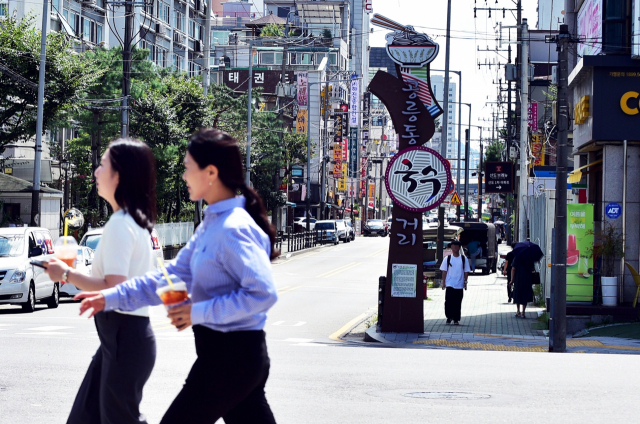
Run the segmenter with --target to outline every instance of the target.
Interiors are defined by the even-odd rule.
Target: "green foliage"
[[[549,84],[549,91],[547,92],[543,91],[543,94],[551,101],[556,101],[557,99],[557,92],[558,88],[557,85],[555,85],[551,84],[550,86]]]
[[[284,36],[284,29],[282,25],[281,25],[270,23],[263,27],[260,32],[260,36],[263,37],[280,37]]]
[[[487,147],[485,153],[484,161],[502,161],[502,155],[505,150],[505,146],[503,142],[499,140],[493,140]]]
[[[601,275],[605,277],[611,277],[615,276],[615,261],[624,257],[624,240],[622,231],[610,223],[605,223],[603,229],[597,233],[592,230],[588,230],[585,234],[594,236],[594,247],[588,248],[588,252],[594,259],[595,263],[598,257],[602,257],[602,266]]]
[[[0,22],[0,64],[5,70],[0,72],[0,146],[7,144],[26,141],[35,135],[37,116],[37,87],[39,79],[41,34],[34,26],[35,17],[31,15],[21,20],[9,17]],[[43,114],[43,130],[50,129],[54,123],[61,118],[61,114],[71,108],[83,92],[92,88],[104,72],[90,56],[79,55],[72,51],[73,46],[62,34],[53,32],[47,36],[47,58],[45,80],[45,94]],[[25,79],[33,84],[24,83]]]

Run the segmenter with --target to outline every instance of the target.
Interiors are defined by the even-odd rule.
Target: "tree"
[[[0,148],[6,144],[26,141],[35,135],[37,116],[37,89],[39,74],[41,33],[34,28],[35,18],[31,15],[21,20],[11,17],[4,19],[0,24],[0,94]],[[45,91],[43,115],[43,130],[51,129],[53,123],[60,119],[60,114],[72,107],[82,93],[95,85],[104,72],[91,57],[73,52],[73,46],[62,33],[51,32],[47,37],[47,61],[45,79]]]
[[[492,140],[486,149],[485,153],[484,162],[491,161],[502,161],[502,156],[505,150],[505,146],[503,142],[499,140]]]
[[[275,23],[271,23],[266,25],[261,29],[260,34],[261,37],[280,37],[284,36],[284,29],[282,25],[274,24]]]

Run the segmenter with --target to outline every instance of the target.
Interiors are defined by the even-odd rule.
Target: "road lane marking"
[[[357,324],[372,314],[370,312],[366,312],[361,314],[347,323],[342,327],[328,337],[333,340],[342,342],[343,341],[339,338]]]
[[[357,264],[357,262],[352,262],[347,264],[332,270],[326,272],[317,276],[316,278],[321,278],[326,276],[335,272],[338,272],[345,268],[352,266],[353,264]]]
[[[388,250],[388,247],[386,247],[384,248],[379,250],[375,252],[370,254],[370,255],[365,256],[365,258],[373,257],[383,252]]]
[[[340,269],[333,272],[327,275],[324,275],[324,278],[329,278],[334,276],[338,274],[356,267],[360,265],[361,263],[357,262],[359,263],[354,263],[354,264],[345,268]]]
[[[284,340],[285,342],[302,343],[308,343],[313,341],[313,339],[297,338],[288,338]]]
[[[279,294],[287,293],[298,289],[302,286],[296,286],[285,290],[279,291]]]
[[[306,322],[304,321],[299,321],[295,322],[291,321],[278,321],[273,323],[270,325],[277,326],[302,326],[306,324]],[[285,324],[285,323],[293,322],[293,324]]]
[[[277,291],[285,290],[286,289],[292,286],[283,286],[285,287],[278,288]]]
[[[65,329],[73,328],[74,327],[64,326],[45,326],[41,327],[28,328],[25,330],[33,331],[37,331],[48,332]]]
[[[17,335],[68,335],[72,333],[69,333],[64,332],[44,331],[38,331],[40,332],[22,333],[14,333]]]
[[[321,253],[323,253],[323,250],[320,250],[316,252],[311,252],[304,254],[295,256],[288,260],[275,263],[272,263],[272,266],[276,266],[285,264],[291,262],[295,260],[302,259]]]

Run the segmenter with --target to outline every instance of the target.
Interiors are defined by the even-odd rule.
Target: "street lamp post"
[[[61,168],[65,171],[64,182],[64,191],[63,208],[65,212],[69,209],[68,196],[69,198],[68,177],[68,172],[70,165],[69,161],[65,158],[60,164]]]

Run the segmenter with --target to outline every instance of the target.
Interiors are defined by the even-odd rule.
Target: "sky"
[[[478,46],[481,50],[496,48],[496,35],[494,29],[501,21],[503,26],[516,26],[515,12],[506,11],[506,18],[502,19],[502,10],[498,13],[492,10],[492,18],[488,17],[488,11],[477,11],[477,18],[474,19],[473,8],[515,8],[515,3],[509,0],[452,0],[450,56],[450,69],[462,72],[462,103],[472,103],[471,125],[490,127],[492,105],[485,102],[496,102],[497,86],[492,83],[497,80],[496,66],[478,68],[478,62],[493,61],[506,63],[507,52],[500,52],[504,57],[497,56],[495,52],[477,52]],[[431,69],[445,69],[447,0],[373,0],[373,11],[401,24],[413,26],[417,31],[427,33],[439,46],[439,54],[431,64]],[[528,18],[529,29],[535,29],[537,21],[537,0],[522,0],[523,8],[523,18]],[[371,47],[382,47],[386,45],[385,36],[389,31],[374,25],[370,40]],[[472,148],[478,148],[481,129],[471,127]],[[468,108],[462,105],[463,130],[468,125]],[[457,82],[458,75],[451,73],[452,81]],[[515,59],[515,45],[512,45],[512,59]],[[487,137],[487,130],[483,130],[483,138]],[[515,29],[513,29],[512,41],[515,38]],[[506,45],[498,48],[507,49]],[[505,28],[502,34],[507,35]]]

